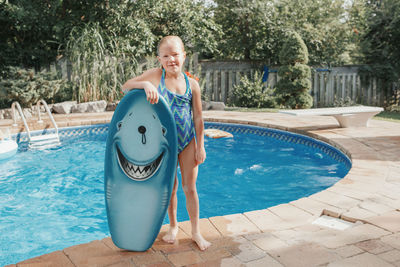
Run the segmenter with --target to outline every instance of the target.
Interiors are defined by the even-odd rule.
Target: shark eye
[[[153,118],[156,119],[156,118],[153,113]]]
[[[167,129],[164,127],[162,127],[162,132],[164,137],[165,136],[167,132]]]
[[[122,126],[122,122],[118,122],[117,127],[118,132],[120,130]]]

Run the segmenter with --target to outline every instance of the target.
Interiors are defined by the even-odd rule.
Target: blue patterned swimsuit
[[[188,145],[195,135],[194,124],[192,118],[192,93],[187,75],[183,73],[185,78],[186,84],[186,92],[182,95],[174,93],[168,90],[165,84],[165,70],[163,69],[161,80],[158,89],[159,94],[162,95],[169,105],[176,122],[178,139],[178,154],[182,152],[184,148]]]

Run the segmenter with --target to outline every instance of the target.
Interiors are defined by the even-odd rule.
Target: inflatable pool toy
[[[0,160],[7,159],[13,156],[17,153],[18,148],[18,144],[13,140],[9,139],[4,139],[6,140],[0,140]]]
[[[177,165],[177,137],[175,120],[165,100],[160,96],[158,103],[152,105],[147,101],[144,90],[132,90],[121,100],[116,109],[110,123],[106,146],[105,161],[105,195],[108,223],[111,237],[115,245],[120,248],[135,251],[145,251],[151,247],[159,232],[166,214],[172,191]]]
[[[206,129],[204,132],[206,136],[213,138],[218,138],[229,137],[233,137],[233,135],[231,133],[217,129]]]

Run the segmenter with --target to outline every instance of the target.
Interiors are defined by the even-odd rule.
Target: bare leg
[[[204,239],[200,232],[199,221],[199,201],[196,186],[196,182],[197,178],[198,170],[195,159],[195,140],[194,138],[189,144],[179,155],[179,164],[181,168],[182,178],[182,184],[183,188],[186,198],[186,205],[188,213],[190,218],[192,230],[192,238],[196,243],[201,251],[206,249],[212,244]]]
[[[162,238],[165,242],[169,243],[173,243],[175,242],[178,231],[177,212],[177,193],[178,183],[177,176],[175,176],[174,184],[170,201],[168,209],[168,215],[170,223],[169,225],[169,229],[166,235],[165,234]]]

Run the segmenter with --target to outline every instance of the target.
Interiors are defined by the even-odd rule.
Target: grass
[[[374,119],[383,120],[394,122],[396,122],[400,123],[400,112],[396,111],[383,111],[374,117]]]
[[[383,120],[388,121],[400,123],[400,111],[395,110],[393,111],[384,111],[375,116],[373,119]],[[281,109],[265,108],[255,108],[235,107],[226,107],[225,110],[228,111],[250,112],[269,112],[276,113]]]

